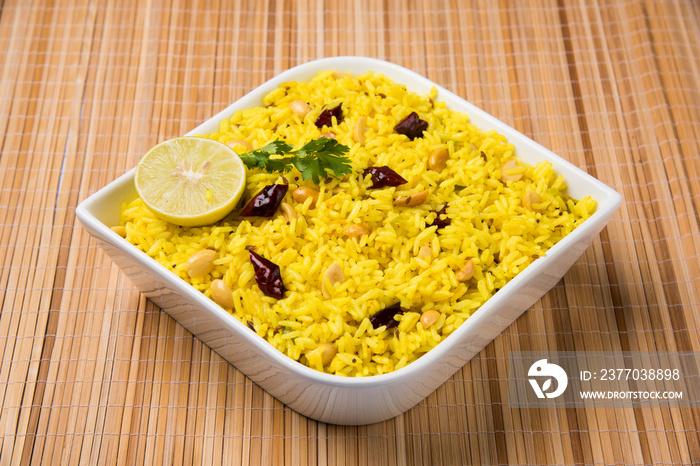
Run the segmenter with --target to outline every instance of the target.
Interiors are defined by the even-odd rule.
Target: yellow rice
[[[208,297],[211,280],[221,277],[233,291],[235,306],[229,311],[282,353],[315,369],[342,376],[369,376],[390,372],[413,362],[448,336],[499,289],[593,213],[596,202],[587,197],[579,201],[567,197],[565,181],[544,161],[533,167],[522,163],[513,172],[524,173],[521,180],[502,182],[501,165],[516,155],[514,147],[493,130],[484,132],[470,123],[467,115],[449,110],[433,89],[428,96],[414,94],[380,74],[339,75],[328,70],[308,82],[287,82],[266,96],[262,106],[241,111],[222,121],[217,133],[204,136],[222,141],[247,140],[255,149],[281,137],[296,148],[330,130],[339,142],[349,147],[354,173],[341,179],[331,178],[319,186],[321,194],[316,207],[295,202],[289,193],[285,199],[299,215],[289,223],[279,213],[271,218],[237,218],[236,211],[215,225],[198,228],[182,228],[157,219],[138,199],[122,207],[122,218],[128,240]],[[287,293],[279,300],[263,295],[256,283],[246,246],[279,265]],[[214,270],[202,278],[189,278],[184,264],[194,252],[211,247],[220,253]],[[405,185],[369,190],[372,181],[361,174],[368,166],[389,166],[409,182]],[[430,125],[424,136],[411,141],[392,128],[413,110]],[[398,301],[405,310],[396,329],[372,328],[370,317]],[[331,298],[325,299],[320,289],[323,272],[334,262],[341,266],[346,280],[331,289]],[[248,171],[247,200],[266,185],[281,181],[280,175]],[[313,124],[321,111],[342,101],[343,121],[321,130]],[[426,168],[427,156],[442,146],[451,155],[446,169],[439,173]],[[394,207],[394,197],[430,190],[428,201],[417,207]],[[342,234],[347,224],[360,222],[370,225],[372,232],[358,242]],[[316,348],[321,343],[336,344],[337,354],[325,367]],[[364,144],[354,142],[353,127],[361,116],[368,117]],[[307,101],[313,109],[301,119],[287,107],[293,100]],[[476,266],[473,278],[460,283],[455,275],[470,258]],[[444,205],[452,224],[437,231],[431,224]],[[437,310],[441,317],[425,330],[419,320],[422,312]],[[522,206],[523,195],[532,189],[541,197],[530,210]],[[301,180],[296,172],[285,174],[292,192],[298,185],[317,186]],[[417,254],[424,245],[432,249],[432,259],[422,260]]]

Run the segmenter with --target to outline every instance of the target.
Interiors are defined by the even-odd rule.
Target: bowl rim
[[[319,372],[287,356],[236,318],[158,262],[114,232],[104,223],[96,218],[92,212],[111,194],[133,180],[135,167],[92,194],[77,206],[76,214],[81,221],[97,230],[103,238],[157,275],[171,286],[184,293],[210,313],[229,324],[231,330],[235,330],[239,339],[251,344],[285,368],[311,381],[339,388],[372,388],[412,379],[430,366],[439,363],[444,355],[454,348],[470,328],[489,318],[490,310],[497,307],[509,292],[531,276],[541,272],[560,255],[589,231],[614,214],[623,199],[619,193],[584,171],[468,101],[416,72],[388,61],[360,56],[337,56],[308,61],[288,69],[259,85],[184,135],[189,136],[211,132],[203,129],[232,115],[235,110],[249,108],[248,102],[259,103],[263,96],[281,84],[300,74],[314,74],[326,69],[339,68],[347,69],[360,64],[382,69],[378,73],[392,72],[438,90],[438,99],[449,105],[456,103],[469,109],[467,113],[471,120],[474,115],[506,128],[511,135],[506,137],[510,143],[513,133],[526,140],[544,159],[557,161],[555,166],[564,167],[595,187],[600,195],[596,212],[546,252],[521,271],[489,299],[478,308],[456,329],[433,348],[414,361],[399,369],[383,374],[359,377],[348,377]],[[392,81],[401,82],[396,77],[389,77]]]

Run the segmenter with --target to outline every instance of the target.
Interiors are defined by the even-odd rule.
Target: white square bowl
[[[621,196],[615,191],[515,130],[454,94],[412,71],[385,61],[360,57],[336,57],[313,61],[288,70],[260,86],[193,130],[187,135],[217,132],[220,121],[238,110],[260,105],[264,96],[284,82],[309,80],[322,70],[348,71],[358,74],[368,71],[382,73],[395,82],[405,84],[409,90],[425,95],[434,85],[438,91],[438,100],[445,101],[451,109],[463,112],[483,131],[494,129],[515,145],[517,157],[533,165],[540,160],[549,160],[558,174],[564,175],[570,196],[579,198],[589,195],[597,201],[597,210],[593,215],[501,289],[445,340],[418,360],[392,373],[362,378],[348,378],[321,373],[288,358],[215,303],[112,231],[110,227],[119,224],[121,204],[137,197],[133,182],[133,169],[89,197],[76,208],[77,215],[87,230],[143,293],[192,333],[272,395],[291,408],[308,417],[328,423],[354,425],[375,423],[394,417],[414,406],[442,384],[558,282],[604,227],[621,203]]]

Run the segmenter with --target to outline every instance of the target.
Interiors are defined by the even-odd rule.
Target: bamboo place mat
[[[189,2],[4,0],[0,16],[0,147],[2,228],[0,232],[0,394],[1,464],[447,464],[700,464],[700,405],[619,408],[599,407],[548,409],[507,407],[507,359],[510,350],[603,351],[700,351],[700,149],[700,1],[516,1],[363,0],[355,2],[274,0]],[[415,70],[489,112],[622,193],[625,201],[615,217],[558,285],[422,403],[392,420],[368,426],[341,427],[308,420],[275,400],[142,296],[78,224],[74,209],[79,202],[127,170],[157,141],[183,134],[280,71],[314,58],[356,54],[384,59]]]

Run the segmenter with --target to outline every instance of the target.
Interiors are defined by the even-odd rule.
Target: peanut
[[[218,254],[216,251],[209,249],[205,249],[194,253],[186,262],[186,271],[190,277],[197,277],[205,275],[213,270],[214,266],[213,262],[216,258]]]
[[[472,260],[470,258],[463,267],[463,268],[459,270],[456,274],[457,280],[461,282],[469,280],[473,275],[475,270],[475,266]]]
[[[430,310],[423,313],[420,318],[420,322],[424,329],[428,328],[436,322],[440,317],[440,312],[434,310]]]
[[[304,118],[308,113],[311,109],[311,106],[306,102],[302,100],[293,100],[289,105],[289,109],[296,115],[300,118]]]
[[[123,238],[127,237],[126,236],[126,230],[124,226],[115,226],[110,228],[113,231]]]
[[[231,140],[226,142],[226,143],[229,147],[235,151],[237,147],[242,147],[244,150],[244,152],[253,150],[253,148],[251,144],[247,141],[243,140]]]
[[[363,223],[359,223],[357,224],[352,224],[347,226],[344,230],[344,234],[354,239],[359,242],[363,235],[369,235],[371,232],[371,228],[367,225]]]
[[[424,203],[427,198],[429,194],[429,190],[427,190],[407,196],[401,196],[397,197],[394,201],[394,205],[402,207],[413,207]]]
[[[319,191],[310,187],[305,186],[301,186],[294,190],[292,194],[293,199],[298,202],[303,204],[307,199],[311,198],[312,200],[310,207],[313,208],[315,207],[319,196]]]
[[[221,306],[225,308],[233,308],[234,306],[233,294],[230,288],[222,279],[216,279],[211,282],[210,288],[211,296],[214,301]]]

